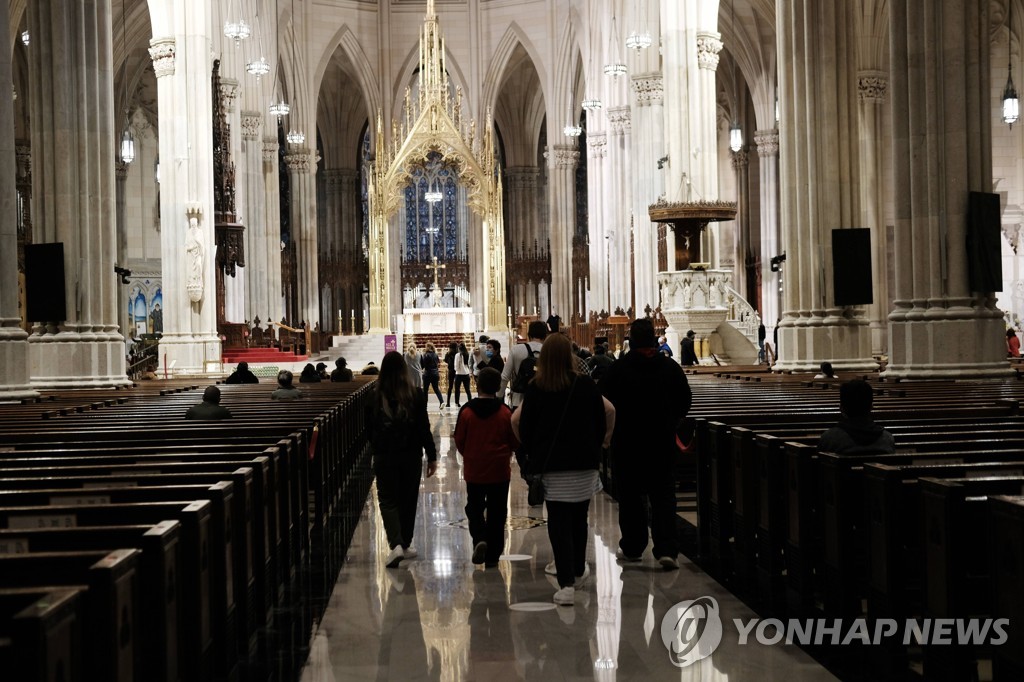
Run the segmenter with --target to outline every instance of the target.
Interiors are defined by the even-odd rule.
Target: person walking
[[[529,473],[542,480],[544,502],[547,508],[548,530],[554,561],[545,571],[556,575],[559,588],[552,598],[557,605],[574,605],[574,590],[583,588],[591,572],[586,560],[588,537],[588,510],[592,496],[601,489],[598,466],[602,446],[611,435],[616,412],[603,398],[591,378],[576,373],[570,340],[560,333],[547,336],[537,361],[536,374],[525,392],[521,406],[513,413],[512,428],[522,444],[521,449],[528,453],[527,466]]]
[[[511,428],[511,411],[496,395],[500,382],[500,373],[495,368],[483,367],[478,376],[478,396],[470,401],[460,410],[452,439],[463,458],[463,477],[466,482],[467,496],[466,513],[473,545],[472,563],[495,567],[504,547],[504,533],[507,517],[508,495],[511,476],[511,457],[518,444]]]
[[[692,366],[700,364],[695,348],[695,331],[689,330],[681,342],[681,348],[680,361],[683,366]]]
[[[421,362],[423,369],[423,390],[429,401],[429,394],[431,387],[439,401],[440,408],[444,408],[444,399],[439,388],[439,372],[440,360],[437,355],[435,345],[431,342],[426,342],[425,349],[421,357]]]
[[[509,405],[514,409],[521,404],[526,387],[534,375],[536,364],[542,345],[548,334],[547,326],[543,321],[535,320],[529,324],[527,334],[529,340],[525,343],[517,343],[510,349],[508,358],[502,371],[502,381],[498,394],[504,397],[506,388],[511,389]]]
[[[371,413],[368,417],[369,437],[373,455],[373,470],[376,478],[378,503],[390,550],[384,562],[388,568],[396,568],[403,559],[413,559],[418,553],[411,547],[422,472],[422,458],[425,450],[427,457],[427,477],[433,476],[436,470],[437,452],[427,413],[425,394],[413,385],[405,358],[396,351],[390,351],[383,359],[370,403]]]
[[[615,407],[617,416],[612,442],[612,469],[619,506],[619,558],[626,561],[640,561],[648,543],[648,519],[646,504],[650,504],[650,524],[654,555],[665,570],[678,569],[677,557],[679,549],[676,527],[676,506],[673,462],[677,452],[676,428],[691,406],[692,394],[681,366],[659,352],[652,322],[645,317],[633,321],[630,330],[631,352],[608,368],[601,385],[603,394]]]
[[[467,402],[472,398],[470,384],[470,377],[472,370],[470,355],[465,343],[460,343],[458,347],[458,352],[455,357],[455,393],[456,407],[460,407],[460,387],[464,387]]]
[[[413,342],[408,345],[404,358],[409,370],[410,380],[415,388],[422,389],[423,385],[423,370],[422,366],[421,355]]]
[[[447,369],[447,394],[446,407],[450,407],[452,394],[456,382],[455,359],[459,352],[458,344],[454,341],[449,344],[448,351],[444,357],[444,361]]]

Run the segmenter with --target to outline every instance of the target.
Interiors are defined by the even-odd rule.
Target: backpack
[[[528,355],[520,362],[515,379],[512,385],[512,392],[525,393],[530,382],[536,374],[536,358],[537,352],[533,350],[529,343],[525,343]]]

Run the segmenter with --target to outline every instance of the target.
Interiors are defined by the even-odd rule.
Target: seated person
[[[353,380],[353,371],[347,368],[347,362],[344,357],[340,357],[335,361],[336,369],[330,374],[330,382],[348,382]]]
[[[329,381],[330,379],[329,375],[326,370],[326,364],[322,362],[316,364],[315,370],[321,381]]]
[[[361,374],[364,375],[379,375],[379,369],[373,361],[369,361],[366,366],[362,369]]]
[[[840,386],[840,405],[841,417],[837,425],[828,429],[822,434],[818,446],[818,451],[847,454],[895,453],[895,443],[891,433],[874,423],[871,417],[873,398],[873,390],[867,382],[858,379],[845,382]]]
[[[833,380],[837,378],[835,375],[833,367],[829,361],[823,361],[820,365],[820,372],[813,379],[829,379]]]
[[[286,370],[281,370],[277,375],[278,387],[272,394],[271,398],[275,400],[294,400],[302,397],[302,392],[293,386],[293,372]]]
[[[229,409],[220,405],[221,393],[219,389],[215,386],[210,386],[205,389],[202,402],[189,408],[184,417],[189,420],[217,420],[231,418],[232,414]]]
[[[312,363],[307,363],[300,374],[300,383],[319,383],[321,380],[320,376],[314,367]]]
[[[225,381],[226,384],[254,384],[259,383],[259,379],[249,370],[248,363],[244,362],[239,362],[236,369]]]

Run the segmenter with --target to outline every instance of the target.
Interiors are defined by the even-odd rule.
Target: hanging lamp
[[[1002,119],[1012,129],[1012,125],[1019,119],[1019,98],[1012,79],[1012,50],[1010,44],[1012,37],[1012,7],[1013,3],[1009,2],[1009,7],[1007,19],[1008,35],[1008,76],[1002,99]]]

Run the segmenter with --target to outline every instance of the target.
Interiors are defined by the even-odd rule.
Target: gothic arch
[[[497,46],[484,80],[484,87],[482,95],[482,102],[484,110],[495,107],[504,80],[506,76],[506,69],[517,45],[525,51],[538,75],[541,89],[545,102],[548,98],[548,78],[536,48],[520,27],[517,22],[513,21],[509,25],[505,33]]]
[[[391,119],[397,120],[401,117],[404,105],[405,90],[415,79],[415,73],[419,65],[418,44],[410,49],[398,70],[392,91]],[[453,85],[463,90],[463,102],[467,109],[467,118],[472,119],[478,117],[474,111],[473,100],[466,81],[464,74],[450,51],[445,49],[446,68],[453,81]],[[390,124],[390,119],[385,121]]]
[[[381,106],[380,97],[377,85],[378,80],[366,55],[348,24],[343,24],[329,41],[319,60],[314,79],[317,94],[322,90],[324,76],[335,52],[339,47],[344,51],[353,67],[355,72],[349,75],[357,82],[361,90],[365,101],[368,118],[372,117],[372,112],[377,111]]]

